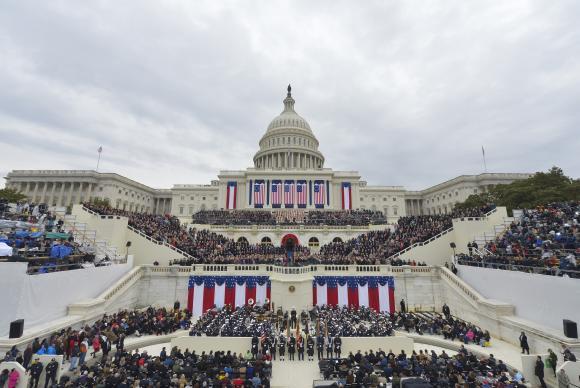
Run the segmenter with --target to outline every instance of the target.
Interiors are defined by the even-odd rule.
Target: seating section
[[[580,220],[580,207],[578,202],[561,202],[524,210],[520,220],[514,221],[504,233],[485,245],[485,255],[477,255],[472,246],[469,250],[471,254],[458,256],[459,264],[520,271],[560,276],[565,274],[571,277],[580,278],[580,267],[577,261],[577,257],[580,252],[579,228]]]

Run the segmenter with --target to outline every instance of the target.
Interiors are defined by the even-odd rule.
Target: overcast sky
[[[287,84],[292,83],[297,112],[311,124],[330,169],[359,171],[368,184],[399,185],[418,190],[463,174],[475,174],[483,171],[481,146],[485,147],[489,172],[534,172],[560,165],[569,176],[580,177],[580,1],[468,1],[419,2],[263,1],[49,1],[3,0],[0,9],[0,175],[14,169],[96,169],[98,146],[104,147],[99,171],[115,172],[156,188],[168,188],[177,183],[209,183],[221,169],[242,169],[249,167],[268,124],[281,110]]]

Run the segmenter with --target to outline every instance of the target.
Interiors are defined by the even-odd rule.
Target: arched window
[[[237,241],[239,243],[248,244],[248,240],[244,237],[242,236],[243,237],[239,237]]]
[[[311,237],[308,242],[308,246],[311,247],[317,247],[319,246],[319,242],[318,238],[315,237]]]
[[[388,216],[388,207],[385,206],[383,209],[383,212],[385,216]]]
[[[272,245],[272,241],[269,236],[268,238],[267,236],[261,239],[261,244],[270,245]]]
[[[342,243],[343,241],[340,237],[336,237],[331,241],[334,243]]]

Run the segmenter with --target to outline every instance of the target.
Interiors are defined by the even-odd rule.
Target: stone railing
[[[454,286],[459,290],[466,296],[474,302],[477,303],[481,302],[484,298],[483,296],[461,279],[448,269],[445,266],[440,268],[441,277],[446,280]]]
[[[453,227],[448,228],[450,229],[445,230],[425,241],[416,243],[390,256],[388,259],[394,259],[400,257],[400,256],[414,248],[426,245],[447,234],[453,231]]]
[[[118,294],[127,289],[133,284],[140,279],[143,275],[143,267],[140,266],[135,268],[128,273],[120,279],[112,286],[97,297],[96,299],[101,299],[107,301],[111,299]]]

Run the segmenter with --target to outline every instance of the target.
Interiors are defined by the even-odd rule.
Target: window
[[[191,195],[190,200],[193,201],[194,199],[193,195],[192,197]]]
[[[343,241],[340,237],[336,237],[331,241],[334,243],[342,243]]]
[[[267,245],[272,245],[272,240],[268,237],[264,237],[261,239],[261,243]]]
[[[398,198],[394,197],[391,199],[395,202],[397,199]]]
[[[122,192],[122,191],[120,188],[118,191],[118,194],[121,194]]]
[[[181,195],[180,199],[183,201],[185,197],[184,195]]]
[[[473,193],[476,194],[478,193],[478,189],[477,188],[473,190]]]
[[[360,197],[360,201],[363,202],[364,200],[364,198],[362,197]]]
[[[194,210],[193,206],[189,206],[189,213],[190,215],[193,214]]]
[[[238,243],[248,244],[248,240],[245,237],[241,236],[243,237],[239,237],[237,240]]]
[[[383,200],[384,202],[388,200],[387,199],[386,197],[383,197]]]
[[[393,207],[393,213],[395,216],[398,215],[398,209],[397,207]]]
[[[205,201],[206,199],[205,195],[204,197],[203,195],[202,200]]]
[[[384,215],[387,216],[388,216],[388,207],[385,206],[383,210]]]
[[[318,238],[315,237],[311,237],[308,242],[308,246],[311,247],[317,247],[319,246],[319,242]]]
[[[455,196],[458,196],[458,191],[456,191],[455,194]]]
[[[180,206],[179,209],[179,214],[181,214],[182,215],[184,211],[184,207],[182,206]]]
[[[99,187],[99,191],[102,192],[103,191],[103,187],[101,187],[103,186]]]
[[[218,197],[214,197],[214,200],[217,201],[218,199]]]
[[[372,202],[375,202],[375,197],[372,197],[371,201],[372,199]]]

